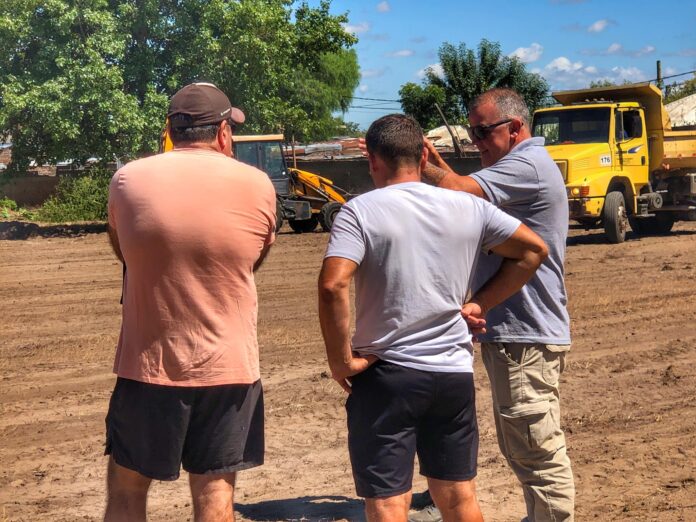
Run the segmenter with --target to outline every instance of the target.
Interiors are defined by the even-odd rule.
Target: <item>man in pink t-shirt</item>
[[[127,268],[124,279],[122,326],[113,368],[118,377],[106,418],[108,463],[106,520],[145,520],[147,494],[151,480],[177,480],[181,466],[189,473],[195,520],[233,521],[232,499],[236,471],[262,465],[264,452],[263,402],[256,331],[257,297],[254,276],[275,238],[275,193],[269,178],[261,171],[232,159],[232,134],[236,124],[244,123],[244,113],[231,105],[226,95],[212,84],[195,83],[182,88],[171,99],[167,118],[174,151],[131,162],[114,174],[109,191],[109,233],[115,252]]]

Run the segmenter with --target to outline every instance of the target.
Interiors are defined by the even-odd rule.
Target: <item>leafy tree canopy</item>
[[[514,89],[522,95],[531,110],[541,106],[548,91],[548,84],[540,75],[528,72],[523,63],[516,58],[503,55],[499,43],[483,39],[476,50],[468,48],[463,42],[457,46],[446,42],[440,47],[438,54],[441,71],[432,68],[428,70],[421,86],[409,84],[404,85],[400,91],[400,99],[404,112],[411,114],[426,128],[432,127],[434,120],[425,116],[437,112],[433,103],[442,101],[441,106],[446,117],[452,123],[459,123],[467,117],[468,106],[475,97],[492,88],[499,87],[506,87]]]
[[[667,85],[665,89],[665,94],[664,103],[669,103],[693,94],[696,94],[696,73],[694,77],[684,82]]]
[[[338,132],[344,123],[332,113],[346,109],[359,80],[358,60],[352,48],[357,40],[342,28],[348,16],[330,14],[330,0],[322,0],[317,8],[287,0],[3,0],[0,4],[0,118],[0,133],[13,138],[13,169],[24,170],[32,158],[41,163],[72,159],[82,163],[92,155],[107,159],[156,150],[169,97],[182,86],[193,81],[210,81],[219,86],[248,115],[243,133],[286,131],[300,138],[314,139]]]
[[[606,79],[600,79],[598,80],[594,80],[590,82],[589,87],[590,89],[608,87],[616,86],[617,84],[614,82],[610,80]]]

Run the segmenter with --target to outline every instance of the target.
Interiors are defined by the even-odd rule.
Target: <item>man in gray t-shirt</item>
[[[559,379],[571,341],[564,276],[564,260],[568,223],[567,195],[561,174],[544,147],[544,138],[533,138],[530,133],[529,111],[521,97],[510,89],[494,89],[481,95],[469,107],[470,137],[480,151],[483,169],[468,176],[459,176],[450,169],[428,142],[432,165],[424,170],[423,179],[439,187],[467,192],[488,200],[538,233],[548,245],[550,255],[523,289],[486,314],[486,331],[476,332],[482,344],[482,355],[491,383],[495,421],[500,449],[522,484],[529,521],[572,521],[574,509],[574,482],[560,421]],[[472,287],[475,292],[498,270],[500,259],[493,253],[481,258],[476,270]],[[424,515],[411,518],[419,522],[438,518]]]
[[[332,376],[350,395],[346,404],[348,419],[348,443],[357,494],[365,498],[367,521],[406,522],[410,502],[414,455],[418,453],[421,473],[426,476],[433,498],[449,520],[482,521],[474,490],[478,441],[472,369],[472,337],[465,318],[480,322],[484,313],[522,288],[548,253],[544,242],[526,226],[482,199],[422,184],[420,173],[428,158],[419,125],[410,117],[390,114],[373,123],[366,136],[370,172],[377,189],[347,202],[335,220],[319,280],[319,316]],[[471,276],[481,250],[491,251],[502,257],[498,271],[467,300]],[[350,338],[350,283],[355,278],[356,310],[355,334]]]

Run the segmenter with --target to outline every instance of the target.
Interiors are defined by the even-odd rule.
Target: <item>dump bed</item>
[[[689,171],[696,172],[696,131],[692,130],[667,130],[664,134],[664,147],[662,163],[671,170],[676,169],[688,169]]]

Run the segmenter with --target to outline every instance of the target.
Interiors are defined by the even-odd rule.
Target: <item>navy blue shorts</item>
[[[263,392],[260,380],[250,385],[228,385],[201,387],[181,387],[150,384],[118,377],[111,399],[106,421],[106,453],[118,464],[155,480],[174,480],[179,477],[180,467],[193,474],[229,473],[262,465],[264,458],[264,433]]]
[[[447,373],[421,371],[379,360],[364,372],[352,377],[352,392],[347,401],[349,449],[357,495],[366,498],[386,497],[403,494],[412,488],[414,456],[418,455],[421,474],[427,477],[451,481],[465,481],[473,479],[477,474],[478,430],[476,415],[473,373]]]

